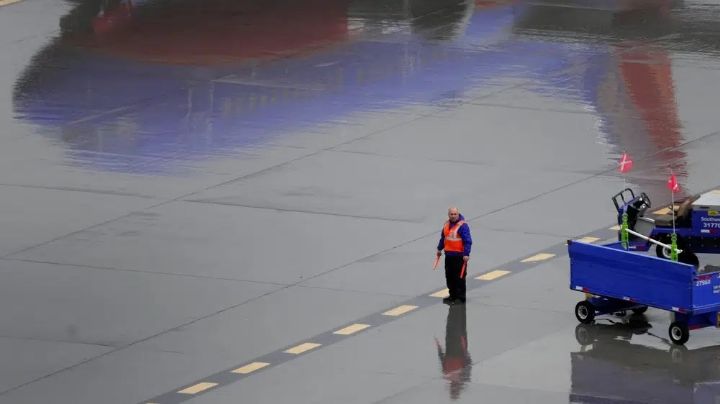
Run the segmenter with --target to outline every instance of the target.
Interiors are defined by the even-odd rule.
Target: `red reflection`
[[[684,142],[676,103],[672,71],[671,60],[666,51],[645,46],[637,46],[620,54],[619,64],[621,75],[631,102],[639,116],[656,151],[668,150],[657,156],[668,166],[662,168],[666,169],[669,174],[670,168],[678,173],[686,174],[685,153],[677,148]]]
[[[623,79],[626,84],[630,98],[640,115],[655,145],[661,149],[678,146],[682,141],[675,97],[670,59],[665,51],[651,50],[641,48],[622,53],[620,64]]]
[[[167,2],[156,1],[135,5],[130,1],[123,1],[105,10],[94,18],[92,24],[93,34],[72,38],[73,42],[78,45],[138,60],[178,64],[216,64],[248,59],[274,57],[301,52],[346,40],[348,34],[347,21],[347,0],[311,0],[295,1],[273,0],[259,2],[250,0],[203,0]]]

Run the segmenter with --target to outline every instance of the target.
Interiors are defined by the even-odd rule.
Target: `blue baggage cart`
[[[575,315],[580,322],[587,324],[592,322],[596,316],[631,310],[636,313],[641,313],[652,307],[673,312],[674,319],[669,328],[669,337],[674,344],[683,345],[689,338],[689,330],[711,326],[720,327],[720,272],[700,272],[696,266],[659,258],[630,250],[625,250],[620,242],[603,245],[588,244],[576,241],[568,241],[568,249],[570,261],[570,289],[586,293],[586,299],[576,304]]]

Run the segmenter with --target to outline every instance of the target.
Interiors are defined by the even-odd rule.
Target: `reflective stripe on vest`
[[[458,235],[458,230],[465,222],[461,220],[456,223],[451,229],[450,227],[450,223],[446,222],[443,228],[444,244],[444,250],[447,252],[464,252],[464,244],[462,240]]]

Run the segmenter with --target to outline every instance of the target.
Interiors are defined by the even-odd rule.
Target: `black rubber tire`
[[[648,308],[647,306],[642,306],[640,307],[631,309],[634,314],[642,314],[646,312]]]
[[[688,341],[689,337],[689,330],[687,324],[683,322],[676,321],[669,325],[669,335],[670,339],[674,344],[679,345],[683,345]]]
[[[657,245],[656,248],[656,256],[660,258],[670,260],[671,258],[671,253],[669,249],[666,250],[664,247]],[[671,241],[670,237],[662,237],[659,241],[665,244],[671,245]],[[680,240],[679,238],[677,242],[678,248],[679,249],[683,249],[681,246]]]
[[[584,300],[577,303],[575,307],[575,315],[579,322],[583,324],[589,324],[593,322],[595,315],[595,309],[593,305],[588,301]]]
[[[593,339],[591,326],[584,324],[578,324],[575,329],[575,336],[577,341],[581,346],[585,346],[593,343]]]
[[[696,267],[699,267],[699,259],[696,254],[695,254],[691,252],[683,252],[683,253],[679,255],[678,260],[679,262],[692,265]]]
[[[669,251],[665,251],[664,247],[657,245],[656,246],[655,250],[656,252],[656,256],[659,258],[666,259],[670,260],[670,253]],[[665,244],[670,244],[671,240],[670,241],[670,237],[664,236],[665,237],[661,237],[657,240]]]

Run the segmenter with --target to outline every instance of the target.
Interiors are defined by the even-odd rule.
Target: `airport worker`
[[[439,242],[437,246],[437,256],[439,259],[444,249],[445,255],[445,270],[446,282],[449,292],[449,296],[442,301],[448,305],[463,304],[466,300],[466,268],[470,256],[472,241],[469,225],[465,221],[464,217],[460,213],[458,208],[453,206],[448,209],[448,220],[443,226]]]

